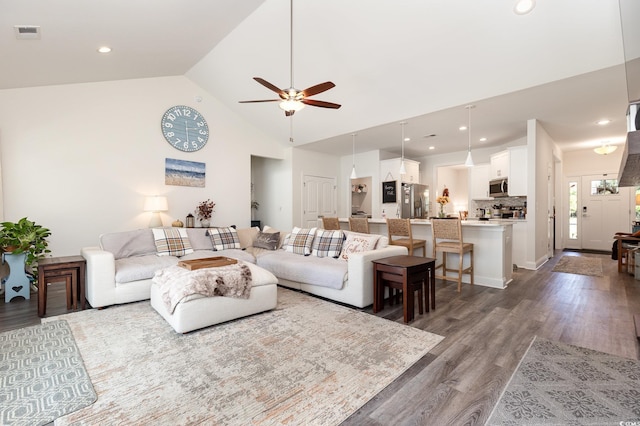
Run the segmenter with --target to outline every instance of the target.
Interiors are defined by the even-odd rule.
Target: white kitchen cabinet
[[[509,150],[505,151],[502,151],[495,154],[490,157],[490,179],[494,179],[505,178],[509,177],[509,168],[510,164],[509,155]]]
[[[508,190],[509,196],[527,196],[527,180],[528,176],[527,159],[527,145],[512,147],[508,148],[509,160],[509,173]]]
[[[469,190],[469,196],[470,200],[480,200],[489,198],[490,164],[479,164],[469,168],[469,182],[468,186]]]

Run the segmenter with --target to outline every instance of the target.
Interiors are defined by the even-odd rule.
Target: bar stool
[[[339,223],[339,221],[337,217],[322,217],[323,228],[326,230],[339,230],[341,229]]]
[[[418,239],[414,239],[412,236],[412,232],[410,219],[394,219],[386,218],[388,233],[389,245],[398,245],[406,247],[409,251],[409,255],[412,256],[415,248],[422,248],[423,253],[423,257],[426,257],[426,240]],[[402,237],[394,240],[393,237]]]
[[[464,243],[462,239],[461,220],[457,219],[431,219],[432,237],[432,257],[437,258],[437,252],[442,252],[442,264],[436,265],[435,270],[442,267],[442,274],[435,277],[443,280],[457,281],[458,285],[458,292],[461,292],[462,274],[470,274],[470,284],[474,285],[474,266],[473,255],[474,245],[471,243]],[[457,269],[447,268],[447,254],[454,253],[459,255],[459,263]],[[470,253],[470,266],[463,269],[463,259],[465,253]],[[447,272],[457,272],[457,276],[447,276]]]
[[[368,218],[355,218],[351,217],[350,219],[349,217],[349,230],[355,232],[369,234],[369,225]]]

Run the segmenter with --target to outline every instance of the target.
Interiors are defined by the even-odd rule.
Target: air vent
[[[14,29],[17,39],[22,40],[33,40],[41,38],[40,26],[16,25]]]

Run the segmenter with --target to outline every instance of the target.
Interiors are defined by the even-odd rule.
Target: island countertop
[[[463,242],[474,243],[474,284],[497,288],[505,288],[512,279],[513,266],[512,261],[512,250],[513,224],[517,222],[523,222],[523,219],[495,219],[484,221],[473,219],[461,221],[462,227]],[[413,238],[426,240],[426,257],[433,257],[432,246],[431,219],[411,219]],[[388,236],[386,219],[382,218],[369,218],[370,233]],[[348,230],[348,218],[338,218],[342,229]],[[451,253],[448,258],[448,263],[457,262],[457,255]],[[467,275],[463,275],[463,283],[469,283],[471,278]],[[469,264],[469,254],[465,254],[464,265]],[[415,255],[422,255],[421,249],[417,249]],[[441,261],[440,253],[437,264]]]

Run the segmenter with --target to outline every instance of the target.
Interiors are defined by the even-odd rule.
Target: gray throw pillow
[[[280,233],[278,232],[271,233],[259,232],[253,244],[253,246],[257,248],[261,248],[269,250],[276,250],[278,247],[280,237]]]

